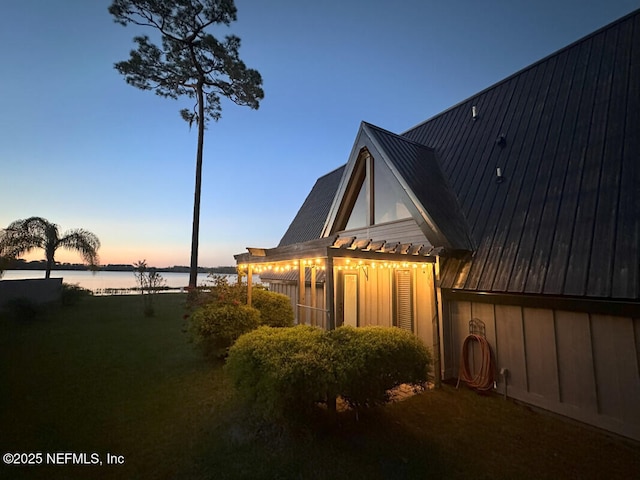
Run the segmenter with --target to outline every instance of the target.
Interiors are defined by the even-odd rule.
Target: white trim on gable
[[[351,214],[343,210],[350,207],[347,196],[359,193],[351,192],[352,178],[360,169],[359,162],[366,161],[369,156],[382,161],[408,198],[409,202],[407,208],[418,226],[432,246],[438,247],[453,248],[452,243],[447,239],[442,230],[418,199],[396,167],[383,147],[378,141],[370,126],[362,121],[344,172],[324,225],[321,236],[326,237],[333,235],[341,231],[336,223]],[[375,225],[370,225],[370,228],[375,228]]]

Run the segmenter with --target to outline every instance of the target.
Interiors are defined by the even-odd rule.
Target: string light
[[[301,266],[304,268],[315,268],[319,270],[326,271],[326,266],[323,258],[314,258],[312,259],[302,259],[279,263],[271,263],[239,264],[237,267],[240,272],[247,273],[250,267],[254,273],[260,273],[269,271],[278,272],[283,272],[297,271]],[[430,262],[394,262],[356,259],[346,258],[342,258],[336,262],[335,268],[340,271],[346,270],[350,271],[369,268],[376,269],[397,269],[401,268],[406,269],[411,268],[415,269],[422,268]]]

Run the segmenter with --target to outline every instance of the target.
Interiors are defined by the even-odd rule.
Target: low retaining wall
[[[24,299],[35,304],[45,304],[60,301],[62,293],[62,278],[53,278],[49,279],[35,279],[13,280],[0,280],[0,309],[4,308],[10,301],[17,299]]]

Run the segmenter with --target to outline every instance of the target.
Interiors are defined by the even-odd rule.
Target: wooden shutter
[[[394,325],[400,328],[413,332],[413,308],[412,285],[412,275],[410,270],[395,270],[394,295],[394,302],[395,312]]]

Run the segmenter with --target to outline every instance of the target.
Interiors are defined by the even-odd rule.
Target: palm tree
[[[84,260],[94,270],[99,264],[97,251],[100,246],[99,238],[91,232],[81,229],[69,230],[60,236],[58,226],[41,217],[31,217],[23,220],[16,220],[0,233],[0,254],[5,257],[14,258],[21,256],[37,248],[45,249],[46,259],[46,269],[45,278],[50,278],[50,273],[54,263],[54,256],[57,249],[62,248],[78,251]]]

